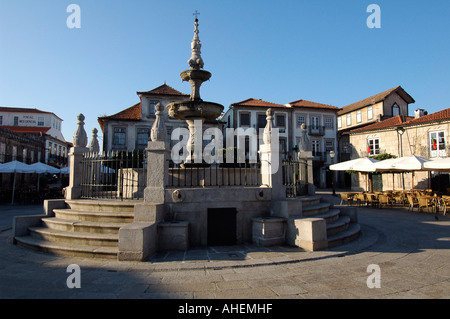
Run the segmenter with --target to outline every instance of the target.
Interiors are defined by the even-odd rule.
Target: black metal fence
[[[131,152],[125,151],[111,151],[103,154],[86,153],[81,163],[81,198],[96,199],[115,199],[126,200],[142,199],[144,189],[146,185],[146,155],[144,151],[135,151]]]
[[[255,163],[251,164],[247,163],[239,164],[218,164],[204,165],[200,167],[190,166],[182,167],[173,165],[173,163],[169,163],[169,170],[168,187],[214,187],[239,186],[243,187],[248,186],[261,186],[261,168],[260,163]]]
[[[298,196],[308,195],[308,177],[307,160],[286,160],[282,162],[283,178],[283,182],[286,189],[286,198],[294,198]]]

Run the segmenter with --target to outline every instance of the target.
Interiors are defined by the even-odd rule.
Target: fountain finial
[[[191,53],[192,53],[191,57],[188,61],[189,66],[193,70],[199,70],[203,68],[204,64],[204,63],[201,56],[201,45],[200,40],[198,34],[199,34],[198,25],[198,19],[197,17],[199,13],[197,11],[193,14],[196,16],[194,26],[194,35],[193,39],[191,43]]]

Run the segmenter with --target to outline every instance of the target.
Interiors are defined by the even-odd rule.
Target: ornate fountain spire
[[[199,70],[203,68],[204,64],[204,63],[201,56],[201,45],[200,40],[198,35],[199,33],[198,26],[199,26],[197,17],[199,13],[196,11],[194,14],[196,17],[194,25],[195,29],[194,30],[194,35],[193,39],[191,43],[191,53],[192,53],[191,57],[188,61],[189,66],[193,70]]]

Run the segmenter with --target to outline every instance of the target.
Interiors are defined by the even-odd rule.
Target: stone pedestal
[[[261,144],[260,147],[261,169],[261,181],[262,187],[267,187],[272,188],[272,200],[286,199],[286,190],[284,184],[283,184],[281,156],[278,149],[272,144]]]
[[[304,249],[308,251],[312,251],[321,250],[328,248],[327,232],[327,228],[325,219],[321,218],[289,218],[287,222],[288,223],[287,232],[287,243],[292,246],[296,246]]]
[[[148,154],[147,161],[147,186],[144,191],[144,202],[153,203],[165,203],[165,188],[168,183],[170,151],[168,143],[161,141],[153,141],[148,143],[147,154]]]
[[[185,221],[173,221],[171,222],[163,222],[158,224],[158,249],[163,251],[166,250],[174,250],[183,251],[189,249],[189,241],[188,230],[189,222]]]
[[[69,152],[69,162],[70,170],[69,181],[69,185],[66,190],[66,199],[70,200],[77,199],[81,198],[81,189],[80,185],[81,185],[82,172],[81,163],[83,159],[83,155],[89,151],[89,149],[85,147],[72,147]]]
[[[253,243],[258,246],[269,247],[267,246],[283,245],[285,242],[286,220],[282,218],[266,217],[262,217],[258,218],[252,218],[252,231]]]

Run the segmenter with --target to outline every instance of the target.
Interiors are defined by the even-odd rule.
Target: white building
[[[155,106],[160,102],[164,107],[171,102],[189,100],[189,95],[180,92],[165,84],[154,89],[146,92],[136,92],[140,98],[140,102],[122,111],[110,116],[99,117],[98,120],[103,133],[103,151],[120,150],[142,150],[146,148],[153,123],[155,119]],[[168,142],[170,142],[172,132],[175,127],[187,127],[186,121],[179,120],[169,117],[166,108],[164,113]]]
[[[45,138],[45,163],[54,163],[63,166],[67,163],[68,152],[70,145],[65,139],[61,131],[62,119],[53,113],[33,108],[5,107],[0,107],[0,126],[7,128],[15,133],[42,134]]]
[[[253,127],[258,133],[260,128],[264,128],[266,124],[266,111],[269,107],[274,111],[273,120],[273,127],[279,128],[279,137],[280,149],[286,158],[297,158],[297,153],[293,150],[299,145],[299,141],[302,135],[301,125],[305,123],[311,144],[311,149],[314,156],[314,182],[317,187],[327,187],[331,185],[331,175],[328,170],[328,166],[331,164],[330,151],[337,153],[336,124],[336,115],[340,108],[334,106],[303,100],[296,100],[285,105],[268,102],[258,99],[251,98],[243,101],[231,104],[229,108],[220,119],[225,123],[224,128],[236,128],[240,127],[244,128]]]

